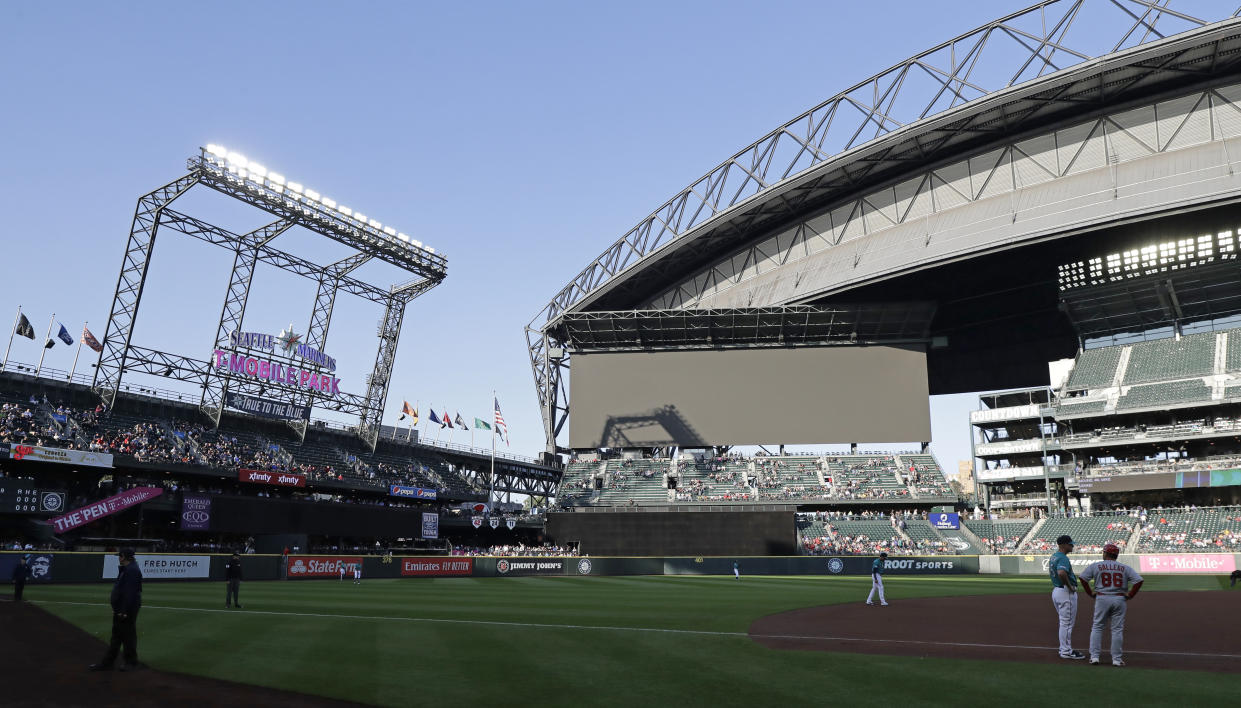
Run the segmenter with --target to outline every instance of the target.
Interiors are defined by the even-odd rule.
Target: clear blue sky
[[[41,336],[52,312],[76,335],[84,320],[102,338],[136,198],[182,174],[186,158],[207,142],[220,143],[435,247],[449,257],[449,279],[408,308],[385,420],[394,422],[404,398],[471,417],[489,415],[491,389],[497,391],[512,433],[512,451],[533,455],[542,449],[542,430],[521,329],[549,298],[591,259],[663,201],[740,148],[796,114],[884,67],[1028,3],[998,0],[981,5],[925,0],[919,2],[331,3],[308,2],[118,3],[5,3],[0,6],[0,66],[5,110],[0,111],[0,186],[4,271],[0,279],[0,327],[7,329],[16,306],[22,305]],[[159,237],[134,341],[205,359],[209,353],[232,258],[223,250],[167,231]],[[378,306],[344,297],[338,303],[326,351],[341,361],[342,388],[359,392],[373,363]],[[259,269],[245,329],[275,333],[291,322],[302,333],[308,320],[314,284],[273,269]],[[965,416],[976,397],[933,400],[935,451],[946,468],[969,455]],[[190,193],[176,208],[239,232],[265,223],[264,215],[226,202],[214,194]],[[328,259],[346,254],[340,247],[291,232],[278,245],[305,256]],[[74,349],[60,345],[47,354],[47,365],[68,370]],[[377,265],[358,272],[383,284],[405,279]],[[38,345],[19,339],[12,358],[33,363]]]

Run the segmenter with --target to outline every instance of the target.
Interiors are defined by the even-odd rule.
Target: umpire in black
[[[23,555],[17,557],[17,564],[13,567],[11,578],[14,584],[14,602],[22,602],[24,587],[27,581],[31,577],[32,571],[30,566],[27,562],[29,555]]]
[[[131,548],[123,548],[119,553],[119,571],[111,593],[111,605],[113,612],[112,632],[109,646],[101,661],[88,667],[93,671],[101,671],[110,670],[123,646],[123,663],[119,670],[124,671],[138,669],[136,621],[141,604],[142,582],[142,575],[135,561],[135,551]]]
[[[240,610],[242,607],[239,601],[239,587],[242,577],[241,559],[239,553],[234,553],[226,563],[225,570],[225,576],[227,581],[226,598],[226,609],[234,605]]]

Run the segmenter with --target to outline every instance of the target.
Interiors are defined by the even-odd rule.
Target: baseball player
[[[1241,579],[1241,570],[1234,570],[1230,575],[1230,587],[1235,587],[1239,579]]]
[[[733,565],[733,569],[736,579],[740,581],[739,564],[737,561],[734,561],[732,565]]]
[[[1058,616],[1059,656],[1064,659],[1079,660],[1086,658],[1083,653],[1073,650],[1071,635],[1076,618],[1078,600],[1077,591],[1078,581],[1074,574],[1068,555],[1074,548],[1073,540],[1067,535],[1062,535],[1056,539],[1058,551],[1049,558],[1048,570],[1053,587],[1052,600]]]
[[[1131,567],[1117,560],[1120,550],[1115,544],[1106,544],[1103,549],[1103,560],[1091,564],[1080,575],[1083,591],[1095,599],[1092,629],[1090,639],[1090,665],[1100,665],[1103,629],[1106,621],[1110,618],[1112,634],[1110,650],[1113,666],[1123,667],[1123,636],[1127,602],[1137,595],[1144,579]],[[1093,579],[1094,583],[1093,592],[1090,583]]]
[[[361,561],[354,566],[353,575],[355,585],[360,585],[362,569],[361,568]]]
[[[879,558],[875,559],[872,565],[872,588],[866,603],[868,605],[874,605],[873,599],[877,590],[881,606],[889,606],[885,598],[882,577],[884,565],[888,555],[886,551],[880,553]]]

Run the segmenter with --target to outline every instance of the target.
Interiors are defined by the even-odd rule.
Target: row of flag
[[[439,425],[441,430],[446,429],[479,430],[492,431],[508,444],[508,431],[497,398],[494,398],[494,417],[491,423],[475,416],[472,428],[465,418],[459,412],[453,417],[445,410],[441,413],[437,413],[433,408],[429,408],[428,422]],[[420,421],[420,415],[416,406],[411,406],[407,401],[403,401],[403,408],[399,421],[404,421],[408,417],[410,427],[417,425]]]
[[[73,345],[75,340],[63,323],[56,321],[59,329],[54,339],[51,334],[50,328],[44,344],[45,349],[54,348],[57,338],[66,345]],[[25,337],[31,340],[36,340],[35,330],[26,315],[19,312],[13,335]],[[103,346],[84,324],[81,336],[83,344],[97,352],[102,352]]]

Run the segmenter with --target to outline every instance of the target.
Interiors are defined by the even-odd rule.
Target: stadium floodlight
[[[213,143],[202,149],[200,158],[192,160],[193,165],[206,169],[212,174],[227,179],[230,190],[239,188],[258,198],[268,200],[280,210],[289,210],[302,218],[311,220],[326,227],[339,230],[374,246],[388,246],[399,264],[418,264],[417,269],[429,265],[437,272],[443,267],[445,257],[409,238],[400,239],[396,230],[325,197],[300,183],[286,180],[284,176],[248,159],[244,155]],[[427,256],[435,256],[430,263],[421,260]]]

